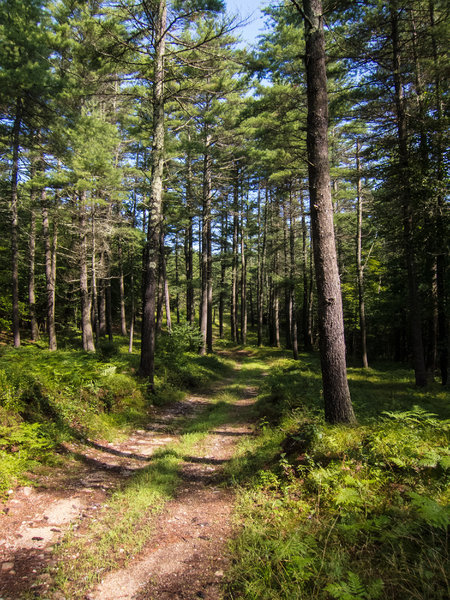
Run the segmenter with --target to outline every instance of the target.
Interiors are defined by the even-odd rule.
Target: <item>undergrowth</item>
[[[234,391],[227,386],[225,390],[220,390],[211,398],[211,402],[195,417],[186,417],[184,422],[178,423],[181,433],[179,440],[159,449],[152,455],[148,466],[138,472],[118,490],[113,493],[102,509],[83,531],[79,533],[78,522],[65,537],[55,552],[56,567],[50,568],[54,584],[52,592],[58,592],[74,600],[88,597],[85,593],[99,583],[106,573],[120,566],[125,566],[135,559],[147,541],[154,526],[155,518],[161,511],[168,500],[172,498],[179,482],[179,473],[182,462],[202,453],[202,444],[209,431],[232,420],[230,401],[239,396],[240,386]]]
[[[98,346],[97,352],[89,354],[65,345],[65,349],[51,352],[35,344],[16,349],[6,347],[1,349],[0,360],[0,500],[10,488],[19,483],[31,483],[26,473],[35,469],[38,464],[53,463],[58,460],[57,449],[59,442],[70,439],[100,438],[110,441],[146,423],[148,405],[172,402],[181,398],[187,389],[203,387],[219,376],[225,374],[230,367],[227,361],[213,355],[202,357],[193,352],[198,335],[193,327],[175,327],[172,336],[161,334],[156,357],[155,394],[149,393],[147,382],[137,376],[139,357],[137,353],[129,354],[127,339],[119,338],[113,343],[103,341]]]
[[[349,381],[359,424],[353,426],[329,426],[322,418],[320,369],[314,358],[306,355],[299,361],[283,359],[277,362],[263,384],[258,403],[260,436],[244,441],[229,468],[230,478],[241,488],[238,518],[242,533],[233,543],[234,566],[229,577],[229,596],[234,599],[271,600],[279,599],[398,600],[420,599],[441,600],[450,596],[448,577],[449,476],[450,471],[448,391],[436,385],[425,391],[416,389],[407,372],[390,367],[371,370],[349,369]]]

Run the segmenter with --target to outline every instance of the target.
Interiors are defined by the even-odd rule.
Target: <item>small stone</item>
[[[2,562],[1,570],[4,571],[9,571],[13,569],[14,567],[14,562],[4,562],[3,564]]]
[[[214,573],[214,575],[217,577],[222,577],[224,576],[224,572],[221,570],[219,570]]]
[[[31,486],[27,486],[23,488],[23,494],[27,497],[31,495],[34,491],[34,488],[30,487]]]

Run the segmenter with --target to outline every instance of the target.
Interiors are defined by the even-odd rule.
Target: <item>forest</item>
[[[246,23],[220,0],[5,0],[0,9],[0,500],[21,499],[21,490],[59,487],[61,474],[86,468],[85,446],[124,443],[133,432],[150,429],[152,411],[182,411],[167,431],[177,438],[146,467],[104,491],[110,505],[94,531],[84,524],[82,542],[67,533],[54,547],[56,564],[22,562],[0,553],[8,580],[0,590],[12,598],[80,598],[146,544],[150,523],[176,493],[188,458],[217,428],[249,423],[253,434],[243,433],[219,474],[223,485],[234,489],[235,531],[220,591],[172,592],[167,598],[290,599],[448,598],[449,453],[449,285],[450,227],[448,196],[449,138],[449,6],[441,0],[282,0],[264,3],[264,27],[253,46],[241,42]],[[46,578],[15,588],[14,574],[45,571]],[[198,393],[210,397],[208,408],[193,410],[187,399]],[[112,540],[105,534],[122,513],[128,520]],[[166,597],[156,587],[138,598]],[[6,541],[13,525],[0,522]],[[256,398],[244,411],[239,402]]]

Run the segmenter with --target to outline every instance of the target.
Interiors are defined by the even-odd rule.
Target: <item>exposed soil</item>
[[[146,465],[154,451],[177,439],[177,421],[196,414],[208,405],[212,393],[193,395],[168,407],[151,409],[148,426],[135,432],[125,441],[117,444],[93,442],[66,445],[66,450],[77,458],[68,458],[65,470],[55,469],[49,477],[40,478],[36,487],[23,487],[16,490],[3,508],[4,513],[0,517],[0,600],[17,600],[34,591],[34,597],[64,600],[60,593],[47,594],[52,579],[45,569],[55,564],[52,552],[54,544],[60,540],[69,526],[83,531],[84,526],[108,502],[108,494],[136,470]],[[222,581],[228,565],[226,544],[232,534],[231,515],[233,504],[233,491],[221,485],[223,466],[232,455],[240,436],[252,434],[251,424],[245,422],[246,406],[253,402],[255,391],[249,387],[244,398],[236,403],[233,410],[243,413],[236,422],[210,432],[195,455],[187,458],[182,467],[180,486],[174,499],[167,503],[164,510],[157,519],[154,532],[142,551],[127,567],[108,573],[100,584],[86,596],[86,600],[143,600],[196,599],[219,600],[222,596]]]

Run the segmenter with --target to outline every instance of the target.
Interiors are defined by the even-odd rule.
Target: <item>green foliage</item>
[[[369,600],[379,598],[382,591],[383,585],[381,580],[376,581],[367,586],[364,585],[357,574],[349,572],[347,581],[342,581],[338,583],[328,584],[325,589],[337,600]]]
[[[239,511],[243,532],[233,544],[235,563],[229,578],[232,597],[250,599],[262,598],[273,599],[285,598],[323,600],[331,598],[348,600],[380,598],[445,600],[449,591],[445,572],[448,561],[447,531],[450,522],[449,433],[445,394],[436,386],[435,391],[424,393],[412,387],[402,371],[351,369],[350,381],[360,424],[352,426],[330,426],[323,422],[319,409],[321,400],[319,371],[308,356],[306,361],[279,360],[265,379],[258,402],[262,426],[261,435],[245,443],[229,466],[234,480],[243,486]],[[388,410],[387,398],[397,397],[396,410]]]

